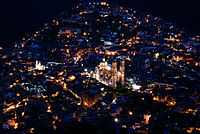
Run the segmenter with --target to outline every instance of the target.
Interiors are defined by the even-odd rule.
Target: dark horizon
[[[3,19],[1,26],[1,31],[0,36],[1,34],[0,43],[5,44],[17,41],[21,39],[25,34],[33,32],[41,28],[44,23],[54,17],[59,13],[67,10],[71,8],[75,1],[71,0],[67,0],[51,1],[43,0],[42,2],[38,0],[30,1],[20,0],[22,1],[14,1],[11,5],[11,1],[3,1],[1,5],[1,15]],[[182,1],[178,0],[174,1],[170,0],[166,1],[154,0],[140,0],[130,1],[124,0],[118,4],[128,6],[139,10],[143,12],[149,12],[156,16],[160,16],[166,18],[170,20],[179,26],[185,28],[187,32],[199,34],[200,28],[199,24],[200,22],[200,9],[198,8],[198,4],[197,0],[193,0],[189,2]]]

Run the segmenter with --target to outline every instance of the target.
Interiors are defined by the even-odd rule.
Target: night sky
[[[44,23],[44,22],[49,20],[57,14],[62,11],[66,11],[67,9],[71,8],[75,0],[17,0],[1,0],[0,5],[0,15],[1,19],[0,32],[0,44],[8,44],[11,42],[16,41],[21,38],[24,34],[33,32],[41,27]],[[168,18],[182,27],[185,27],[187,31],[199,33],[200,29],[200,15],[199,0],[190,0],[186,1],[182,0],[121,0],[121,3],[140,10],[146,12],[144,11],[148,11],[153,14]]]

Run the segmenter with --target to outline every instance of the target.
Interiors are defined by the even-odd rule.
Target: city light
[[[133,112],[129,111],[129,115],[133,115]]]
[[[28,32],[16,41],[9,40],[6,44],[0,44],[1,70],[0,68],[1,85],[0,89],[2,108],[0,123],[2,128],[0,133],[81,133],[149,133],[200,133],[199,111],[200,99],[200,67],[200,36],[193,33],[193,29],[188,30],[184,24],[185,19],[181,20],[182,27],[168,20],[168,17],[157,17],[146,10],[142,11],[131,8],[131,1],[115,1],[117,2],[105,1],[88,0],[86,1],[73,1],[73,6],[53,17],[48,19],[34,32]],[[191,25],[197,30],[193,22],[191,20]],[[12,31],[7,28],[7,30],[11,36]],[[46,9],[51,2],[46,4]],[[21,34],[18,28],[17,34]],[[22,19],[25,23],[27,18]],[[51,10],[55,7],[51,5]],[[143,5],[148,4],[144,2]],[[168,5],[166,1],[165,6]]]
[[[117,122],[119,121],[118,118],[115,118],[114,121]]]
[[[133,90],[139,90],[142,86],[134,84],[132,86]]]

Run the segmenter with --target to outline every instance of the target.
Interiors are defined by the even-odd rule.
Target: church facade
[[[46,68],[46,66],[41,64],[41,62],[36,60],[35,67],[36,70],[45,70]]]
[[[96,67],[94,71],[93,71],[91,75],[92,77],[93,78],[106,85],[111,87],[116,88],[117,84],[117,82],[122,83],[120,84],[124,84],[125,66],[125,61],[123,60],[120,61],[120,66],[118,71],[117,67],[117,63],[116,61],[112,62],[112,66],[110,65],[108,65],[107,60],[106,62],[104,58],[102,62],[97,66]]]

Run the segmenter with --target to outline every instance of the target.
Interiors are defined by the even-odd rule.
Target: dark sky
[[[24,34],[35,31],[41,27],[46,20],[48,20],[60,12],[69,9],[73,4],[75,0],[0,0],[0,18],[1,16],[0,23],[0,44],[4,44],[10,41],[15,41],[21,38]],[[125,4],[134,8],[136,8],[142,11],[149,11],[154,14],[163,17],[172,18],[174,22],[178,24],[183,27],[186,27],[186,30],[194,32],[200,32],[200,15],[199,0],[160,0],[118,0],[121,1],[126,1]]]

